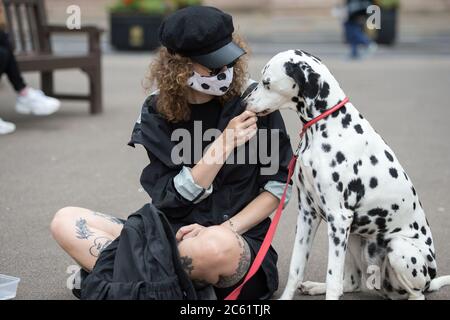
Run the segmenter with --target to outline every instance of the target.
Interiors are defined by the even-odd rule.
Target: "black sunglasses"
[[[224,66],[223,66],[219,68],[210,69],[209,73],[211,77],[212,76],[216,76],[217,75],[223,70]],[[229,69],[231,68],[236,64],[237,60],[237,59],[235,60],[227,65],[226,64],[227,69]]]

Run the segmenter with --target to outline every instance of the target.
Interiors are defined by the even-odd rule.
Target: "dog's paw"
[[[303,282],[299,287],[299,290],[302,294],[307,295],[322,295],[326,293],[326,284],[324,283],[315,282],[309,281],[305,281],[307,282]]]

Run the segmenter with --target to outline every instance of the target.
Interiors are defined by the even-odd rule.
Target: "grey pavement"
[[[139,174],[148,161],[144,151],[140,148],[133,149],[126,145],[145,96],[141,83],[153,55],[147,53],[117,53],[107,48],[103,59],[105,113],[90,117],[85,103],[64,102],[60,112],[49,117],[39,118],[19,115],[14,112],[14,95],[5,80],[0,83],[0,117],[16,123],[18,132],[0,138],[0,273],[21,277],[17,299],[73,299],[71,293],[66,289],[67,267],[75,263],[51,239],[49,224],[54,213],[63,206],[80,206],[125,218],[149,200],[139,185]],[[354,104],[366,117],[394,150],[414,183],[423,204],[433,231],[440,275],[450,274],[450,221],[448,217],[450,213],[450,149],[448,120],[450,116],[450,57],[442,38],[448,38],[450,28],[440,25],[425,32],[425,28],[410,32],[409,39],[417,39],[417,45],[405,50],[405,42],[392,49],[384,49],[370,60],[351,62],[344,59],[346,48],[338,41],[329,41],[324,44],[315,39],[303,42],[290,38],[282,41],[268,40],[266,44],[255,35],[250,45],[256,49],[249,62],[252,78],[258,79],[260,70],[271,55],[285,48],[304,48],[320,56],[332,71]],[[296,219],[296,201],[294,196],[284,213],[274,244],[279,254],[280,289],[286,283]],[[327,246],[324,224],[318,232],[306,275],[307,280],[320,281],[325,280]],[[63,71],[56,74],[57,89],[83,92],[87,89],[86,78],[77,71]],[[294,144],[300,125],[294,113],[285,111],[283,115]],[[444,288],[439,292],[428,295],[428,299],[450,299],[450,288]],[[369,299],[376,298],[373,292],[344,295],[344,299]],[[30,85],[39,87],[37,74],[25,74]],[[66,39],[57,39],[57,47],[64,49]],[[322,297],[306,297],[297,295],[295,299],[322,299]],[[326,30],[322,30],[324,35],[331,34]]]

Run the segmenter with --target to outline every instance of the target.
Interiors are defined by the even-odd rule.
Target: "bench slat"
[[[11,44],[14,50],[16,47],[15,35],[14,28],[14,22],[11,10],[11,6],[5,3],[4,7],[6,15],[7,25],[7,30],[11,40]]]
[[[49,71],[57,69],[72,69],[87,68],[96,66],[96,60],[92,57],[88,55],[80,56],[66,56],[44,55],[21,55],[16,57],[20,68],[24,71]]]
[[[40,49],[39,38],[37,29],[38,29],[35,17],[33,10],[33,5],[31,4],[26,4],[25,8],[30,32],[32,50],[35,51],[40,51]]]
[[[17,4],[13,7],[15,8],[16,18],[17,25],[19,33],[19,39],[21,47],[21,51],[26,52],[27,50],[26,43],[26,39],[23,21],[22,14],[22,6],[18,4]]]

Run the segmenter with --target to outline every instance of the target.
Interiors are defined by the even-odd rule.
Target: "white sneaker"
[[[42,91],[31,88],[27,88],[26,95],[17,97],[16,110],[18,113],[25,114],[31,114],[41,116],[49,115],[54,113],[59,110],[60,106],[60,101],[54,98],[46,96]]]
[[[378,50],[378,46],[375,42],[371,42],[362,52],[363,56],[363,58],[367,58],[373,56],[376,52]]]
[[[12,124],[14,123],[3,121],[0,117],[0,135],[8,134],[14,132],[16,128],[15,124]]]

